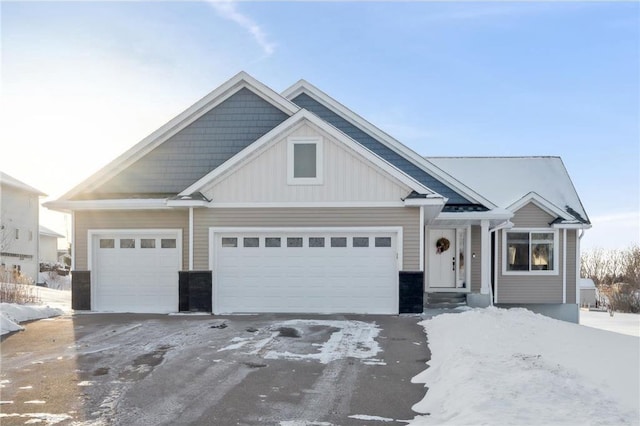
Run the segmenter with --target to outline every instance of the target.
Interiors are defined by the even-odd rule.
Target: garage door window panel
[[[391,237],[376,237],[375,240],[375,247],[391,247]]]
[[[123,249],[128,249],[135,248],[135,239],[122,238],[124,239],[120,239],[119,244],[120,248]]]
[[[287,247],[292,247],[296,248],[299,247],[303,247],[303,238],[301,237],[288,237],[287,240]]]
[[[353,237],[353,241],[352,243],[354,248],[358,248],[369,247],[369,238],[367,237]]]
[[[236,248],[238,244],[238,239],[234,237],[223,237],[221,240],[221,246],[224,248]]]
[[[176,243],[176,239],[162,239],[161,242],[161,248],[166,249],[173,249],[177,247]]]
[[[111,249],[115,248],[115,240],[113,239],[100,239],[99,246],[102,249]]]
[[[265,240],[265,247],[272,248],[277,248],[281,247],[281,238],[279,237],[266,237]]]
[[[156,240],[154,239],[149,239],[143,238],[142,240],[141,238],[140,247],[143,249],[154,249],[156,246]]]
[[[257,237],[247,237],[243,238],[243,247],[248,248],[255,248],[259,247],[259,238]]]
[[[309,247],[314,248],[321,248],[325,247],[325,238],[323,237],[310,237],[309,240]]]

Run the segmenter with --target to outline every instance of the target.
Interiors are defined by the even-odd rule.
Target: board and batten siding
[[[576,267],[575,263],[576,235],[575,230],[567,230],[567,254],[563,253],[564,239],[563,229],[557,230],[551,229],[550,224],[555,218],[544,211],[533,203],[529,203],[517,211],[511,220],[514,224],[514,228],[545,228],[558,233],[558,245],[554,248],[558,261],[558,273],[553,275],[503,275],[503,238],[504,230],[498,231],[496,243],[498,244],[498,269],[496,273],[498,280],[498,303],[563,303],[564,256],[567,255],[566,268],[567,303],[575,303],[575,293]]]
[[[209,269],[209,227],[281,227],[356,227],[401,226],[403,230],[403,271],[419,271],[420,217],[418,208],[399,207],[379,208],[247,208],[243,209],[229,208],[194,209],[194,269],[203,270]]]
[[[216,180],[203,189],[203,194],[217,203],[290,202],[347,202],[400,201],[411,192],[410,188],[362,157],[342,142],[336,140],[306,121],[289,133],[268,144],[245,161]],[[323,183],[315,185],[290,185],[287,178],[288,160],[288,137],[322,137],[322,166]]]
[[[74,235],[73,250],[75,258],[74,268],[81,271],[88,269],[88,230],[131,229],[182,229],[182,269],[186,269],[188,262],[188,210],[134,210],[124,211],[103,210],[99,211],[77,211],[74,215]]]

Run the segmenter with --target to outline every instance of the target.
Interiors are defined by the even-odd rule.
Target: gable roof
[[[181,192],[178,197],[188,195],[202,190],[217,178],[224,175],[242,162],[248,156],[257,151],[263,146],[276,139],[302,122],[306,121],[316,126],[337,140],[345,144],[358,154],[377,166],[396,179],[404,184],[417,193],[422,194],[425,198],[443,200],[444,197],[430,189],[374,153],[364,147],[359,143],[306,109],[302,109],[291,117],[250,145],[217,168]]]
[[[116,193],[122,199],[128,196],[144,198],[173,195],[196,180],[297,111],[299,107],[285,99],[277,93],[244,72],[240,72],[154,132],[86,180],[65,194],[59,199],[89,198],[80,195],[98,190],[103,198],[112,198],[110,194]],[[245,116],[243,123],[224,123],[231,110],[240,110],[246,113],[235,115],[241,119]],[[206,126],[194,124],[199,119],[205,122],[214,120],[223,125],[207,133]],[[205,157],[200,150],[205,146],[220,152],[207,152],[209,162],[202,161]],[[182,131],[186,133],[188,141],[178,135]],[[218,136],[222,143],[209,143]],[[146,176],[146,182],[141,183],[140,176]],[[259,118],[248,114],[257,111]]]
[[[566,222],[575,222],[589,225],[589,219],[565,167],[560,157],[427,157],[427,159],[446,171],[455,175],[473,189],[483,194],[498,206],[512,211],[521,207],[528,202],[533,202],[553,215],[560,217]]]
[[[448,198],[448,205],[475,205],[479,204],[489,208],[495,207],[490,201],[471,189],[412,150],[375,126],[305,80],[300,80],[281,94],[301,107],[310,110],[326,121],[342,131],[358,142],[426,186]]]
[[[46,196],[46,194],[39,190],[5,173],[0,171],[0,184],[4,186],[4,185],[8,186],[27,192],[35,194],[39,196]]]
[[[64,238],[65,236],[44,226],[40,225],[39,226],[39,235],[44,236],[59,238]]]

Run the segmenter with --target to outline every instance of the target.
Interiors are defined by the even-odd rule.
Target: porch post
[[[489,220],[481,220],[481,263],[480,267],[481,271],[481,289],[480,293],[488,295],[490,294],[491,266],[491,242],[489,228],[490,223]]]

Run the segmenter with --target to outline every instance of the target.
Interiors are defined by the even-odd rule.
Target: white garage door
[[[213,304],[215,313],[251,312],[332,313],[362,313],[393,314],[398,312],[398,267],[397,232],[365,231],[312,231],[298,232],[291,230],[277,232],[261,230],[238,232],[228,232],[218,229],[212,232],[214,284]]]
[[[133,231],[92,233],[92,263],[91,267],[92,283],[92,310],[99,311],[152,313],[161,313],[176,312],[178,308],[178,273],[181,261],[181,244],[180,231],[166,231]]]

